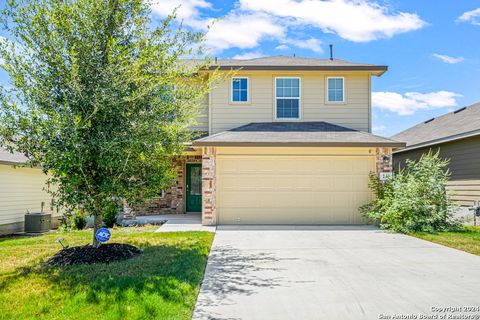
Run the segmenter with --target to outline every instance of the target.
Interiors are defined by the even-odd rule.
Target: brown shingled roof
[[[331,70],[338,71],[371,71],[378,75],[383,74],[388,68],[387,66],[361,63],[350,62],[345,60],[337,59],[330,60],[330,59],[311,58],[286,56],[270,56],[251,59],[219,59],[208,68],[211,70],[217,69],[224,70],[238,69],[247,70],[320,70],[327,71]],[[184,62],[194,67],[199,64],[197,60],[185,60]]]
[[[244,126],[193,141],[193,146],[333,146],[356,147],[372,147],[376,146],[389,147],[404,147],[405,143],[393,140],[368,133],[325,122],[268,122],[264,123],[251,123]]]
[[[234,69],[241,68],[245,70],[363,70],[380,71],[384,72],[389,68],[386,66],[351,62],[339,59],[326,59],[284,56],[268,56],[270,57],[265,57],[250,59],[228,59],[218,60],[210,69],[220,68],[221,69]]]

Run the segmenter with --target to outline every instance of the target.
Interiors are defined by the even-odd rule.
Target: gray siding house
[[[441,157],[450,159],[449,169],[451,173],[451,180],[448,187],[452,192],[453,198],[459,206],[472,206],[474,202],[480,200],[480,102],[426,121],[393,136],[393,139],[407,142],[406,148],[394,151],[393,160],[395,170],[405,165],[406,159],[418,160],[424,154],[430,151],[439,152]]]

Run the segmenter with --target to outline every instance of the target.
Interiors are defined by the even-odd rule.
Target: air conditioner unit
[[[41,204],[41,211],[32,213],[28,212],[25,216],[25,224],[24,228],[26,233],[39,233],[48,232],[51,228],[51,213],[44,213],[43,210],[45,204],[43,201]]]

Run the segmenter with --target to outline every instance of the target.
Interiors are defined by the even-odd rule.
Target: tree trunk
[[[96,238],[95,236],[98,229],[99,230],[102,226],[102,216],[101,212],[96,211],[94,215],[94,222],[93,241],[93,246],[95,247],[99,247],[100,243]]]

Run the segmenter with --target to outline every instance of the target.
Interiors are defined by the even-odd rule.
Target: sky
[[[373,130],[376,134],[390,136],[428,119],[480,101],[480,0],[393,0],[383,1],[351,0],[247,0],[225,1],[203,0],[162,0],[153,7],[155,15],[163,17],[177,7],[178,18],[183,19],[185,25],[196,30],[207,31],[207,44],[211,49],[212,55],[222,58],[251,58],[274,55],[292,55],[309,57],[328,58],[329,54],[328,44],[333,44],[335,58],[358,62],[386,65],[390,68],[382,77],[373,77]],[[205,29],[205,25],[211,25],[210,29]]]
[[[334,58],[357,62],[386,65],[390,68],[382,77],[373,77],[373,132],[380,135],[390,136],[428,119],[480,101],[480,0],[254,0],[238,0],[228,1],[206,0],[158,0],[153,6],[154,21],[159,22],[177,7],[177,16],[188,29],[206,32],[206,44],[210,49],[210,54],[219,58],[252,58],[275,55],[292,55],[308,57],[329,58],[328,44],[334,44]],[[0,74],[0,82],[9,82],[5,74]]]

